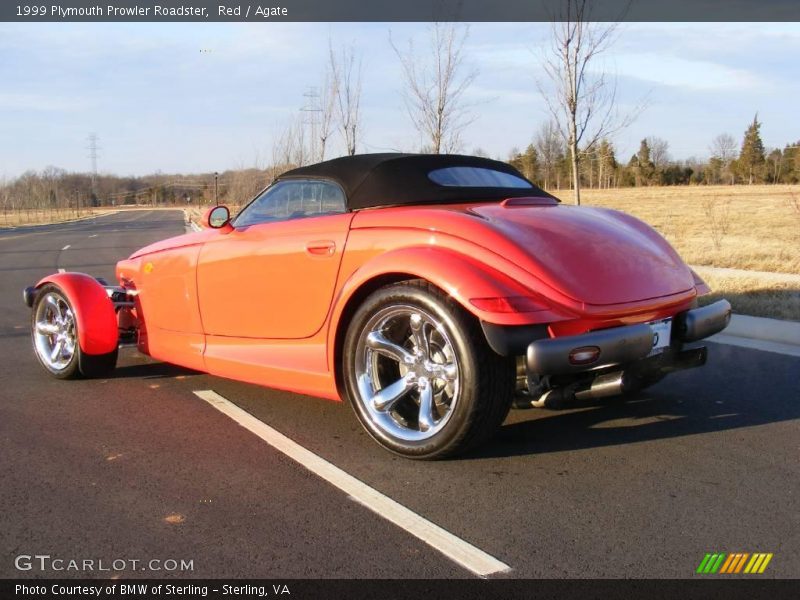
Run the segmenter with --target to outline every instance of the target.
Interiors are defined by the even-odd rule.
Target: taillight
[[[500,297],[478,298],[470,299],[470,303],[480,310],[492,313],[520,313],[544,311],[550,309],[544,302],[528,296],[514,296],[512,297]]]
[[[569,354],[569,362],[573,365],[587,365],[596,362],[600,356],[600,348],[596,346],[585,346],[573,349]]]

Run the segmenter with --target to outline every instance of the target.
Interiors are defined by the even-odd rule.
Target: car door
[[[209,241],[203,246],[198,260],[197,279],[200,315],[206,335],[271,339],[296,339],[310,337],[320,329],[326,320],[352,216],[346,209],[344,193],[337,184],[325,180],[291,179],[278,182],[261,194],[232,221],[233,230]]]

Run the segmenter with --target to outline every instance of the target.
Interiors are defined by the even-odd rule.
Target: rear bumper
[[[528,373],[542,376],[575,374],[610,366],[628,364],[643,360],[648,357],[654,345],[654,334],[649,324],[637,324],[591,332],[580,335],[535,340],[527,346],[526,365]],[[707,306],[690,310],[674,315],[670,346],[678,349],[682,343],[700,340],[723,330],[730,322],[731,306],[725,299]],[[592,349],[597,351],[597,358],[590,363],[577,364],[570,360],[571,353],[581,349]]]
[[[709,305],[684,312],[677,315],[674,322],[680,341],[685,342],[691,342],[703,339],[721,331],[727,327],[730,322],[731,314],[731,307],[728,301],[723,299]]]

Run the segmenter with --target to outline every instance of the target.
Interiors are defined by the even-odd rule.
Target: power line
[[[98,138],[97,133],[90,133],[87,139],[88,143],[87,149],[90,151],[88,157],[91,161],[91,190],[94,195],[96,192],[97,166],[98,151],[99,147],[97,144]]]

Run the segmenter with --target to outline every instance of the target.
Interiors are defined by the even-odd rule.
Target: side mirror
[[[204,228],[221,229],[230,223],[230,213],[228,207],[220,205],[210,208],[203,215],[201,223]]]

